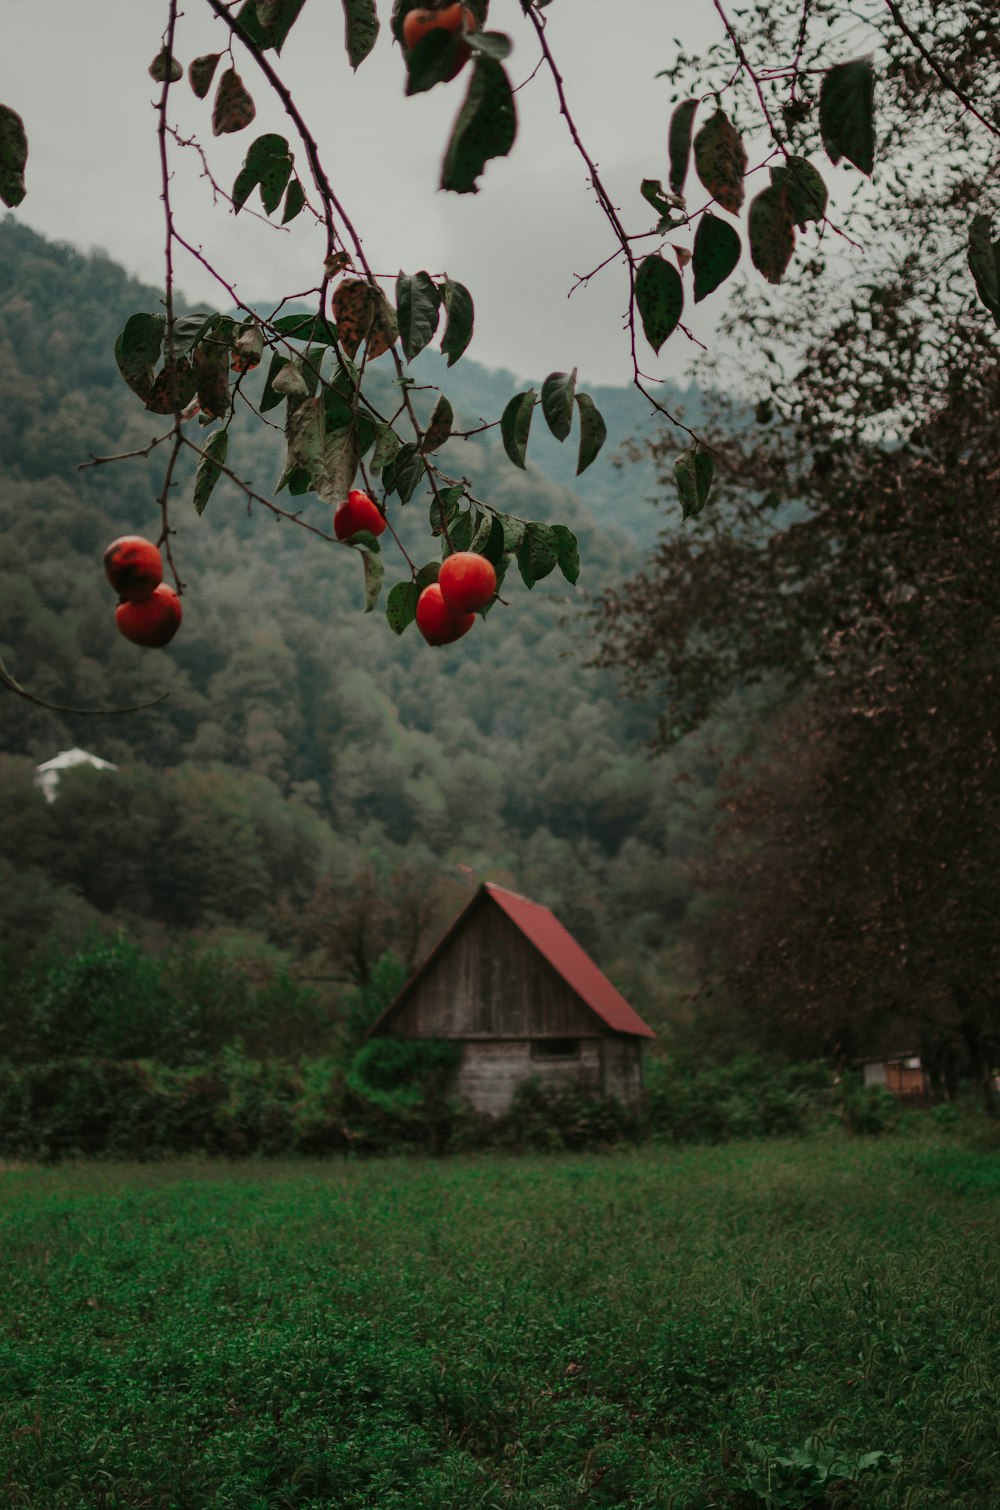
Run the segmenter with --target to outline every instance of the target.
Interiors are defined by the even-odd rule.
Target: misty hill
[[[390,879],[404,867],[429,877],[446,874],[503,879],[554,907],[604,963],[641,970],[667,946],[691,899],[686,865],[708,834],[724,729],[654,764],[645,755],[655,709],[623,702],[611,677],[587,667],[586,595],[622,578],[641,560],[618,473],[595,471],[590,502],[533,466],[525,473],[511,466],[493,434],[466,444],[482,496],[522,518],[560,520],[578,533],[584,565],[578,592],[554,574],[529,593],[514,575],[508,600],[457,645],[433,652],[412,629],[396,638],[381,612],[362,614],[361,562],[355,555],[255,509],[231,486],[220,484],[202,518],[191,508],[189,468],[172,509],[173,550],[186,585],[182,631],[166,652],[143,652],[118,637],[100,559],[107,541],[122,533],[159,534],[160,455],[79,469],[84,459],[143,449],[163,426],[122,384],[113,362],[113,341],[130,313],[158,308],[158,294],[128,278],[110,259],[53,245],[7,217],[0,233],[0,654],[13,675],[46,701],[86,706],[131,704],[169,693],[156,707],[118,719],[90,719],[52,712],[3,693],[0,807],[23,811],[31,764],[77,745],[115,762],[123,776],[112,806],[97,773],[81,774],[72,843],[62,822],[36,853],[37,905],[24,923],[25,861],[34,827],[7,823],[0,858],[0,943],[6,915],[39,932],[77,904],[123,921],[175,927],[239,926],[276,938],[289,935],[275,912],[281,897],[298,910],[326,872],[348,878],[365,866]],[[511,383],[464,360],[448,374],[448,394],[460,413],[498,415]],[[281,434],[264,439],[241,424],[231,444],[231,464],[266,494],[280,469]],[[632,421],[633,395],[593,394],[622,433]],[[310,495],[299,500],[306,516],[328,529],[328,508]],[[183,855],[188,900],[171,922]],[[144,845],[129,845],[130,823],[147,835]],[[415,532],[428,550],[422,505]],[[575,436],[564,450],[572,468]]]

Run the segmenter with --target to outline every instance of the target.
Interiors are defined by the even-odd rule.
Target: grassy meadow
[[[995,1258],[1000,1247],[1000,1160],[922,1124],[923,1130],[881,1141],[843,1137],[573,1156],[242,1163],[98,1163],[4,1170],[0,1183],[0,1506],[64,1510],[106,1506],[448,1510],[587,1510],[591,1507],[995,1507],[1000,1501],[1000,1339]]]

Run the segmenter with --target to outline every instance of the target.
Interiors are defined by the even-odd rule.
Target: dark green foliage
[[[284,966],[236,959],[222,951],[180,942],[160,957],[144,953],[132,939],[120,934],[104,938],[94,937],[81,949],[68,955],[54,945],[41,948],[26,968],[12,977],[0,1003],[0,1023],[5,1059],[22,1064],[43,1062],[65,1055],[113,1060],[156,1059],[167,1065],[196,1064],[238,1042],[260,1055],[279,1056],[314,1050],[330,1040],[331,1024],[312,988],[293,979]]]
[[[850,1133],[865,1136],[875,1136],[895,1130],[900,1118],[900,1104],[898,1099],[881,1086],[863,1086],[855,1076],[845,1076],[839,1089],[838,1110],[844,1125]],[[949,1103],[937,1110],[954,1112],[953,1104]]]
[[[616,1146],[637,1141],[640,1129],[640,1118],[616,1100],[591,1094],[580,1088],[569,1086],[559,1089],[546,1089],[536,1078],[526,1082],[516,1091],[509,1110],[490,1133],[489,1141],[512,1149],[554,1152]]]
[[[869,177],[873,171],[875,142],[874,117],[874,69],[870,59],[862,58],[834,66],[824,74],[820,88],[819,115],[823,144],[834,165],[844,157]]]
[[[440,1153],[448,1146],[458,1108],[449,1097],[454,1072],[462,1056],[461,1046],[449,1041],[411,1040],[381,1037],[370,1040],[357,1051],[347,1071],[344,1113],[353,1145],[360,1151],[390,1151],[403,1147],[417,1147]]]
[[[676,327],[680,319],[684,301],[683,286],[677,268],[656,253],[646,257],[640,265],[635,279],[635,297],[646,338],[656,353]]]
[[[673,194],[682,195],[689,165],[693,123],[699,102],[696,98],[681,101],[674,109],[669,122],[668,143],[670,166],[669,183]]]
[[[477,180],[491,158],[507,155],[515,139],[517,128],[516,107],[509,79],[501,63],[480,53],[474,60],[468,93],[456,121],[446,150],[441,176],[441,187],[459,193],[478,192]],[[436,33],[431,30],[422,40],[415,52],[427,46]]]
[[[646,1130],[653,1139],[680,1142],[724,1142],[734,1138],[785,1136],[800,1134],[829,1117],[832,1101],[832,1074],[825,1065],[794,1065],[746,1054],[728,1062],[719,1063],[682,1053],[665,1060],[659,1058],[646,1064]]]

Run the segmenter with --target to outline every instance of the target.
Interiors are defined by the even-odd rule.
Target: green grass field
[[[886,1141],[817,1140],[584,1156],[311,1163],[78,1165],[0,1174],[0,1503],[5,1507],[379,1507],[385,1510],[687,1506],[996,1507],[1000,1502],[1000,1328],[997,1324],[1000,1158],[926,1131]]]

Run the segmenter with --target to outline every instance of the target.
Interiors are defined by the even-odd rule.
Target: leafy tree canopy
[[[144,410],[162,418],[163,430],[138,453],[159,471],[160,542],[176,585],[184,587],[171,522],[179,477],[201,514],[224,476],[240,488],[247,502],[330,542],[334,537],[321,506],[336,508],[355,485],[375,499],[405,574],[386,585],[383,532],[360,531],[345,544],[361,558],[364,609],[384,603],[392,629],[404,634],[444,555],[471,549],[493,563],[501,597],[508,574],[530,587],[556,572],[573,584],[580,570],[578,542],[568,525],[509,513],[464,473],[452,373],[475,334],[475,290],[446,273],[411,267],[401,227],[398,273],[391,279],[371,268],[365,252],[363,223],[339,195],[328,142],[304,115],[282,70],[282,50],[305,9],[305,0],[199,0],[221,29],[218,51],[189,57],[179,0],[163,0],[161,34],[151,51],[166,249],[162,300],[127,316],[114,344],[120,377]],[[452,87],[461,103],[442,151],[438,188],[453,196],[489,190],[488,164],[509,152],[518,132],[513,42],[550,81],[610,235],[609,258],[622,275],[635,383],[654,407],[668,414],[648,368],[651,354],[688,335],[684,307],[734,289],[734,317],[756,331],[755,354],[778,361],[792,334],[768,287],[819,279],[836,289],[861,216],[923,310],[948,288],[951,303],[977,301],[981,326],[1000,319],[990,168],[999,132],[990,101],[991,29],[986,5],[864,3],[850,8],[830,0],[718,11],[723,37],[704,57],[664,59],[666,76],[683,84],[655,155],[661,172],[637,185],[641,219],[629,224],[601,181],[599,147],[582,139],[546,26],[553,0],[523,0],[511,9],[517,35],[492,29],[489,0],[417,7],[414,0],[395,0],[387,14],[372,0],[343,0],[345,52],[358,71],[376,46],[400,46],[406,94]],[[316,241],[316,287],[278,292],[269,312],[240,305],[231,269],[211,268],[226,298],[220,308],[183,309],[174,283],[183,257],[206,257],[174,216],[171,189],[177,171],[207,173],[222,213],[259,217]],[[538,425],[574,448],[578,473],[592,465],[607,438],[604,417],[573,371],[554,370],[539,384],[513,394],[492,420],[511,466],[522,468]],[[15,208],[30,191],[31,120],[0,106],[0,198]],[[710,496],[717,456],[705,436],[683,426],[674,480],[685,516],[700,515]],[[251,481],[235,442],[237,415],[284,432],[285,456],[272,492]],[[231,185],[213,177],[211,139],[236,134],[246,139],[244,162]],[[912,224],[934,201],[958,212],[925,228],[922,262],[901,246],[904,202]],[[885,361],[880,380],[897,394],[928,377],[926,352],[911,350],[902,371]],[[175,91],[190,91],[203,106],[203,129],[192,139],[174,125]],[[288,131],[253,134],[258,100],[265,91],[281,102]],[[435,346],[448,365],[426,404],[419,359]],[[833,370],[822,404],[854,409],[851,384]],[[412,548],[399,524],[403,508],[426,516],[421,546]],[[963,265],[952,275],[957,230],[962,230]],[[874,369],[883,344],[873,331]]]

